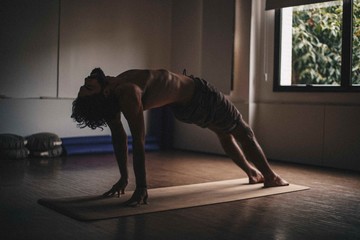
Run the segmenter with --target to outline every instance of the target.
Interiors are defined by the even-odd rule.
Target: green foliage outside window
[[[301,10],[293,12],[293,18],[292,39],[293,43],[292,58],[292,84],[316,84],[339,85],[341,81],[341,59],[342,33],[341,29],[342,25],[342,5],[332,5],[334,6],[312,8],[312,9]],[[360,57],[360,54],[356,57]]]

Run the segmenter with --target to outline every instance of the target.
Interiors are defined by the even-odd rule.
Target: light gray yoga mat
[[[105,198],[98,196],[88,196],[69,198],[48,199],[44,198],[39,200],[40,204],[57,211],[63,214],[81,221],[88,221],[105,219],[164,211],[222,203],[279,194],[309,189],[308,187],[292,184],[288,186],[268,188],[263,188],[263,184],[248,184],[248,179],[238,179],[212,182],[161,188],[149,189],[149,204],[136,207],[131,207],[123,206],[122,203],[129,199],[133,193],[129,191],[119,198],[115,197]]]

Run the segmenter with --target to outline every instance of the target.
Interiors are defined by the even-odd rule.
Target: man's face
[[[78,92],[78,97],[90,96],[101,93],[102,89],[102,88],[100,84],[97,80],[98,79],[92,78],[86,78],[85,81],[84,85],[80,87],[79,94]]]

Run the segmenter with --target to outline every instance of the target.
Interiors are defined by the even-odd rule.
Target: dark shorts
[[[183,122],[195,124],[203,128],[211,127],[225,132],[229,132],[236,128],[237,125],[241,123],[241,114],[231,102],[220,92],[214,87],[206,81],[202,79],[192,77],[195,83],[195,92],[189,104],[185,106],[172,106],[173,113],[177,119]]]

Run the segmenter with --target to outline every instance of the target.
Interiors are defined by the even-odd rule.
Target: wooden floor
[[[275,162],[271,162],[273,168],[290,182],[311,187],[311,190],[221,204],[114,219],[91,222],[79,222],[37,204],[38,199],[44,197],[65,197],[98,194],[105,192],[118,180],[119,174],[112,155],[91,155],[46,160],[0,161],[0,239],[68,239],[158,239],[192,239],[196,240],[205,239],[277,239],[281,240],[304,239],[360,239],[360,173]],[[171,151],[165,152],[148,153],[147,158],[148,179],[150,188],[197,183],[246,177],[227,157],[187,152]],[[128,190],[134,189],[133,175]]]

